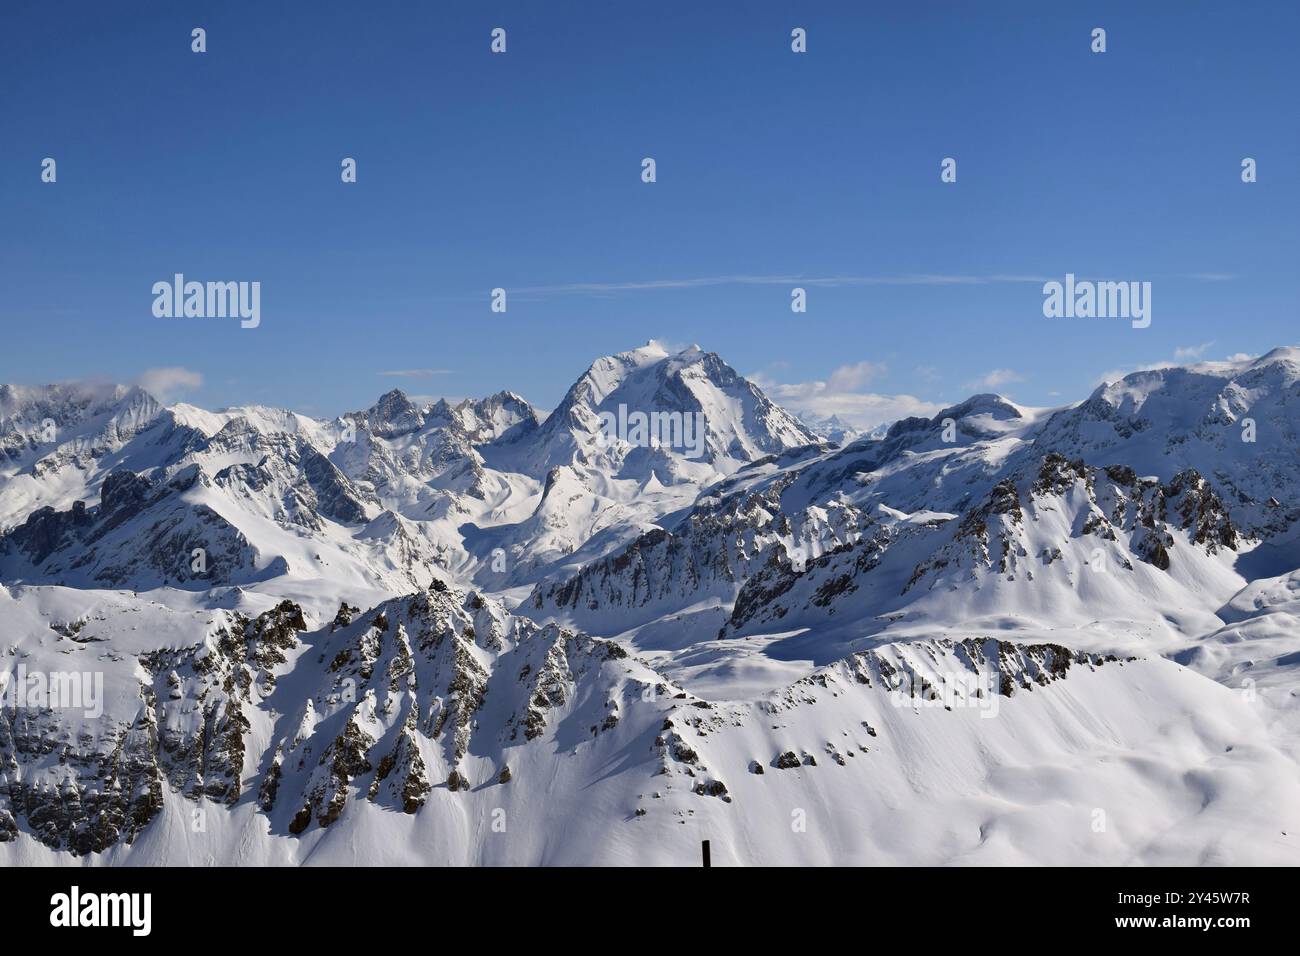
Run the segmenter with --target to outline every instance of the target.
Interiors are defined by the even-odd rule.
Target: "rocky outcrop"
[[[6,568],[9,579],[74,586],[143,587],[166,585],[194,588],[248,581],[257,575],[259,554],[242,533],[208,505],[192,502],[186,493],[209,480],[198,466],[190,466],[159,484],[144,475],[120,471],[111,472],[102,484],[100,505],[91,509],[79,500],[63,513],[46,506],[32,513],[23,523],[0,538],[0,568]]]
[[[1009,477],[995,485],[985,502],[962,518],[953,541],[917,567],[905,591],[950,566],[984,568],[1013,579],[1019,574],[1033,574],[1023,560],[1029,554],[1061,555],[1071,544],[1068,538],[1046,548],[1031,548],[1025,531],[1026,509],[1033,509],[1036,518],[1040,512],[1062,509],[1079,514],[1070,537],[1091,536],[1110,542],[1126,541],[1129,554],[1161,570],[1169,570],[1176,544],[1170,529],[1185,531],[1188,542],[1211,554],[1237,548],[1238,536],[1225,505],[1206,480],[1193,470],[1181,473],[1167,483],[1137,476],[1132,468],[1115,465],[1101,470],[1052,452],[1044,457],[1031,481]]]
[[[590,563],[565,581],[537,586],[525,605],[534,616],[560,615],[579,622],[603,623],[607,615],[616,614],[624,627],[692,603],[710,594],[728,601],[754,599],[741,593],[747,582],[771,568],[799,568],[821,555],[856,541],[874,522],[857,509],[839,502],[790,514],[782,509],[781,496],[789,482],[777,481],[756,492],[739,492],[699,505],[671,530],[659,528],[648,531],[614,554]],[[768,589],[782,586],[779,575],[764,576]]]
[[[140,664],[153,680],[141,692],[153,711],[159,735],[160,767],[171,787],[192,798],[205,797],[231,806],[240,796],[250,722],[247,710],[274,687],[274,669],[287,662],[286,653],[298,646],[297,634],[307,628],[301,608],[287,600],[251,620],[235,613],[199,647],[157,652],[140,657]]]
[[[506,756],[512,747],[528,746],[553,730],[552,715],[572,714],[575,706],[593,707],[592,737],[618,727],[623,695],[615,690],[624,678],[607,669],[629,659],[618,644],[510,615],[495,601],[436,582],[428,588],[355,616],[350,611],[322,633],[326,680],[292,719],[295,731],[277,742],[278,775],[273,813],[291,833],[301,833],[313,822],[326,827],[344,813],[350,793],[410,814],[417,813],[437,786],[456,793],[512,779]],[[493,778],[479,780],[466,761],[469,752],[495,754]]]
[[[44,845],[79,855],[103,851],[120,841],[131,843],[162,808],[164,778],[160,768],[161,755],[154,713],[146,708],[129,724],[106,722],[97,735],[71,735],[56,712],[0,709],[0,833],[14,839],[20,824]]]
[[[287,601],[253,619],[230,613],[196,646],[154,652],[140,656],[139,709],[128,721],[108,714],[72,733],[63,712],[54,709],[0,708],[0,811],[29,828],[46,845],[80,854],[102,851],[122,840],[130,843],[162,807],[164,786],[193,800],[206,799],[233,806],[241,794],[248,747],[249,710],[260,697],[256,681],[269,682],[273,669],[287,662],[286,652],[297,646],[296,634],[306,628],[300,607]],[[263,785],[263,794],[274,800],[274,781]]]

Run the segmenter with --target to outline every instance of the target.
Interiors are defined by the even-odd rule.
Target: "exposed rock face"
[[[1131,571],[1136,561],[1167,571],[1178,551],[1174,530],[1183,531],[1187,544],[1209,554],[1237,548],[1237,533],[1223,501],[1196,471],[1181,472],[1168,483],[1138,477],[1133,469],[1117,465],[1102,469],[1051,452],[991,484],[983,500],[972,502],[958,518],[938,513],[920,520],[879,519],[841,501],[791,512],[782,502],[787,492],[809,482],[796,470],[729,494],[725,483],[671,528],[650,530],[614,554],[589,563],[570,578],[537,587],[524,606],[541,621],[553,617],[594,628],[621,630],[713,596],[732,608],[721,637],[781,622],[796,609],[831,615],[868,582],[892,580],[909,554],[921,551],[926,557],[909,565],[897,591],[874,598],[886,610],[935,588],[937,582],[962,583],[992,573],[1008,581],[1033,578],[1036,569],[1111,561],[1120,572]],[[1044,540],[1050,513],[1075,515],[1056,537]],[[884,586],[876,583],[854,600],[869,601]],[[922,419],[915,426],[918,435],[937,426]],[[1108,542],[1114,545],[1098,558],[1096,545]],[[900,423],[895,440],[913,433]],[[829,458],[861,456],[857,450]]]
[[[8,567],[12,577],[46,583],[113,587],[169,585],[194,588],[248,580],[256,574],[259,554],[239,530],[206,504],[190,502],[187,492],[210,481],[198,466],[191,466],[161,484],[142,475],[117,471],[104,478],[100,505],[90,510],[79,500],[63,513],[46,506],[31,514],[25,522],[0,538],[0,567]]]
[[[152,711],[146,710],[131,724],[106,726],[98,738],[70,735],[56,713],[20,710],[14,715],[0,708],[0,830],[11,839],[18,833],[18,820],[43,844],[81,855],[105,850],[120,840],[130,843],[162,808],[163,786],[157,730]]]
[[[893,529],[880,526],[856,542],[846,543],[825,552],[802,567],[795,566],[784,552],[774,553],[764,567],[748,579],[740,590],[722,635],[756,620],[775,621],[785,616],[786,609],[782,598],[802,580],[818,579],[817,587],[810,600],[811,604],[823,608],[830,608],[841,596],[857,590],[855,579],[875,568],[897,534]]]
[[[647,531],[622,550],[584,566],[577,574],[559,583],[539,585],[526,601],[529,612],[541,617],[556,613],[583,623],[602,624],[605,612],[616,612],[623,627],[699,600],[704,595],[715,595],[728,602],[737,600],[747,582],[766,567],[799,565],[857,540],[874,522],[857,509],[837,502],[789,515],[782,510],[781,496],[788,483],[775,482],[756,492],[738,492],[702,503],[674,528]]]
[[[355,414],[351,417],[368,427],[375,434],[384,438],[393,438],[412,433],[420,429],[424,423],[424,415],[421,409],[414,403],[399,389],[394,389],[381,397],[368,412]]]
[[[530,434],[513,441],[509,456],[517,468],[530,474],[544,475],[557,466],[602,467],[627,476],[645,460],[644,449],[634,449],[620,442],[595,450],[588,438],[599,431],[599,414],[623,404],[630,408],[648,407],[684,415],[706,414],[706,421],[698,461],[711,464],[755,462],[767,456],[818,443],[817,438],[791,414],[769,400],[753,384],[735,372],[718,355],[694,347],[672,355],[654,342],[641,348],[598,359],[571,387],[556,409]],[[667,455],[656,459],[666,475],[671,478],[678,468]]]
[[[0,712],[0,843],[27,828],[48,844],[84,855],[134,840],[160,811],[166,787],[186,798],[234,805],[249,785],[273,833],[291,836],[338,825],[358,805],[369,803],[409,816],[424,813],[440,788],[466,802],[486,788],[537,785],[513,769],[568,761],[592,746],[594,770],[623,762],[671,799],[672,811],[655,800],[633,816],[670,812],[686,817],[707,805],[742,806],[745,778],[776,787],[877,760],[880,713],[931,705],[949,710],[1041,691],[1073,675],[1128,662],[1048,644],[1023,645],[994,639],[934,640],[882,646],[851,655],[755,702],[710,702],[680,689],[608,641],[510,616],[497,602],[441,584],[320,627],[312,632],[300,608],[287,600],[252,618],[229,612],[200,645],[142,655],[139,716],[96,742],[68,738],[55,716],[23,712],[18,730]],[[267,710],[290,686],[313,688],[293,713]],[[280,733],[260,750],[250,726],[271,717]],[[43,776],[34,761],[59,752],[61,777]],[[795,718],[812,708],[830,708],[814,722]],[[756,739],[770,757],[750,759]],[[767,767],[795,773],[764,777]]]
[[[374,496],[351,480],[321,451],[302,435],[278,433],[267,434],[242,419],[234,419],[192,453],[201,461],[221,461],[229,457],[249,459],[219,469],[212,480],[215,485],[230,492],[235,498],[280,523],[318,532],[324,527],[322,518],[346,525],[364,524],[378,508]]]
[[[1032,553],[1025,532],[1025,508],[1034,508],[1035,517],[1045,509],[1063,508],[1082,515],[1073,534],[1092,535],[1108,541],[1127,540],[1134,556],[1164,571],[1169,568],[1174,540],[1168,529],[1172,527],[1185,531],[1190,542],[1213,554],[1221,549],[1236,550],[1237,535],[1223,502],[1196,471],[1182,472],[1166,485],[1154,479],[1139,479],[1132,469],[1116,466],[1101,470],[1053,453],[1045,456],[1035,477],[1022,494],[1023,482],[1010,477],[998,483],[982,506],[969,512],[959,525],[954,542],[917,567],[909,588],[931,573],[951,566],[981,566],[1011,577],[1029,570],[1025,558]],[[1064,540],[1052,550],[1059,557]]]
[[[345,601],[340,603],[340,606],[331,625],[331,632],[340,628],[350,625],[357,614],[360,613],[360,609],[349,605]]]
[[[1122,465],[1169,482],[1190,469],[1199,472],[1233,508],[1236,526],[1249,537],[1265,537],[1286,532],[1300,517],[1300,470],[1296,465],[1297,403],[1300,398],[1300,350],[1281,347],[1248,362],[1185,368],[1173,367],[1137,372],[1098,388],[1088,400],[1051,418],[1036,441],[1041,452],[1058,451],[1099,466]],[[1270,496],[1279,499],[1279,508],[1266,505]]]
[[[201,796],[232,806],[240,796],[250,724],[248,710],[275,686],[274,668],[287,662],[286,652],[298,647],[297,634],[307,627],[300,607],[286,600],[252,620],[237,614],[198,647],[143,655],[141,665],[153,678],[141,692],[153,712],[158,729],[161,770],[172,787],[193,798]]]
[[[1109,662],[1123,664],[1115,656],[1075,652],[1056,644],[1024,644],[993,639],[954,641],[940,638],[919,646],[932,654],[905,653],[906,645],[892,645],[882,651],[866,651],[850,656],[835,667],[860,683],[917,698],[934,701],[949,695],[959,703],[978,697],[986,689],[1003,697],[1012,697],[1018,689],[1031,690],[1065,678],[1072,667],[1098,668]],[[959,681],[951,678],[962,673],[977,679]],[[945,661],[945,667],[935,667],[936,658]]]
[[[327,665],[324,683],[296,717],[296,730],[279,743],[276,760],[280,763],[275,801],[282,802],[286,791],[295,792],[291,833],[306,830],[302,808],[323,827],[343,813],[352,791],[411,815],[419,810],[438,781],[453,793],[486,783],[470,775],[464,761],[471,749],[494,752],[534,741],[547,732],[551,711],[570,708],[576,697],[598,692],[607,700],[596,733],[616,727],[619,708],[617,697],[595,689],[605,680],[604,665],[626,659],[627,654],[616,644],[510,616],[498,603],[439,584],[331,627],[321,647]],[[484,703],[490,696],[497,701],[490,720],[483,716]],[[512,779],[508,768],[499,771],[500,783]]]
[[[375,489],[378,494],[400,497],[413,476],[427,486],[422,492],[453,507],[458,494],[481,500],[488,496],[495,484],[477,447],[498,440],[516,440],[528,435],[539,426],[536,412],[526,401],[510,392],[501,392],[481,400],[466,400],[454,405],[442,400],[421,408],[399,390],[392,390],[368,410],[350,413],[341,420],[356,431],[356,441],[338,446],[331,457],[356,483]]]
[[[1239,538],[1238,533],[1229,516],[1227,507],[1210,485],[1196,470],[1190,469],[1180,473],[1163,489],[1170,509],[1179,519],[1178,526],[1187,531],[1192,542],[1203,546],[1211,553],[1216,553],[1220,548],[1236,552]]]
[[[374,800],[380,795],[381,787],[386,785],[385,802],[400,806],[405,814],[413,814],[423,806],[427,795],[432,788],[427,776],[426,766],[420,754],[415,725],[408,716],[408,723],[402,728],[393,751],[381,760],[369,793],[370,799]]]
[[[296,634],[307,627],[300,608],[287,601],[253,619],[232,613],[197,646],[151,653],[140,658],[139,709],[133,718],[125,721],[106,716],[74,735],[60,711],[0,707],[0,819],[21,819],[44,844],[79,854],[103,851],[120,840],[131,842],[162,808],[164,785],[192,799],[206,798],[232,806],[241,794],[249,727],[247,711],[260,697],[254,682],[287,660],[284,653],[297,645]]]
[[[215,476],[215,483],[245,497],[260,495],[276,503],[275,518],[315,531],[323,529],[322,516],[342,524],[363,524],[369,519],[368,498],[322,454],[307,442],[291,443],[283,442],[274,455],[268,454],[257,464],[242,463],[225,468]],[[259,436],[259,444],[266,445],[275,443]]]
[[[925,559],[913,558],[899,588],[914,597],[940,585],[963,587],[989,571],[1009,581],[1027,580],[1039,569],[1097,568],[1092,558],[1101,542],[1115,542],[1102,559],[1124,572],[1142,564],[1167,572],[1188,545],[1212,555],[1236,549],[1242,534],[1279,534],[1300,516],[1300,501],[1280,500],[1273,489],[1300,487],[1293,408],[1300,358],[1295,349],[1280,349],[1242,367],[1142,372],[1100,389],[1088,402],[1038,421],[998,396],[976,396],[933,417],[900,420],[880,439],[865,439],[824,455],[787,463],[777,456],[753,462],[702,495],[686,518],[667,523],[569,575],[538,586],[525,606],[539,620],[553,618],[600,631],[616,625],[633,626],[712,598],[734,609],[726,633],[785,618],[792,600],[831,609],[862,588],[865,570],[899,561],[923,522],[935,529],[944,515],[957,518],[951,529],[934,535]],[[1042,523],[1044,509],[1061,507],[1084,515],[1078,525],[1046,542],[1028,528]],[[807,534],[804,525],[834,506],[852,520],[833,524],[835,533]],[[817,579],[818,601],[802,593],[800,560]],[[897,528],[898,513],[926,516]]]
[[[6,535],[6,543],[22,551],[35,564],[43,563],[55,551],[73,546],[79,541],[81,535],[93,525],[94,519],[83,502],[77,501],[69,511],[60,513],[47,506],[32,513],[23,525]]]
[[[983,588],[1025,584],[1024,600],[1047,600],[1043,576],[1074,593],[1080,575],[1106,571],[1116,587],[1147,591],[1151,584],[1133,576],[1141,564],[1166,572],[1179,560],[1203,568],[1207,558],[1237,549],[1239,537],[1227,507],[1208,482],[1194,471],[1182,472],[1167,483],[1137,476],[1133,469],[1117,466],[1101,469],[1051,453],[997,482],[961,515],[933,514],[863,525],[857,539],[827,550],[800,568],[778,550],[741,585],[721,637],[766,630],[825,626],[863,614],[905,613],[924,597],[957,591],[971,597]]]
[[[162,432],[175,426],[168,414],[151,395],[139,388],[116,385],[59,384],[46,386],[18,386],[0,384],[0,463],[26,464],[36,476],[51,476],[67,468],[87,469],[140,434],[156,427]]]
[[[49,845],[84,855],[133,839],[161,810],[165,788],[190,800],[235,805],[251,779],[257,805],[283,833],[300,834],[312,826],[330,827],[357,797],[412,815],[420,811],[437,785],[458,793],[488,783],[466,763],[470,751],[493,754],[491,783],[505,784],[514,778],[505,756],[514,748],[539,745],[562,716],[590,723],[589,739],[617,731],[627,706],[637,706],[643,720],[659,718],[654,700],[671,686],[614,643],[508,615],[498,603],[439,584],[363,613],[345,604],[333,623],[314,632],[315,653],[297,654],[308,624],[299,605],[286,601],[253,618],[223,611],[201,644],[156,650],[139,656],[138,712],[129,724],[100,721],[101,737],[73,735],[59,714],[19,708],[14,718],[0,709],[0,833],[6,838],[26,827]],[[276,724],[289,732],[259,754],[251,731],[254,720],[266,720],[268,699],[289,667],[317,668],[318,689]],[[675,738],[666,758],[692,768],[699,766],[686,738]],[[728,798],[723,782],[707,779],[700,795]],[[692,712],[678,718],[689,729],[703,702],[689,702]],[[496,702],[487,717],[484,701]]]

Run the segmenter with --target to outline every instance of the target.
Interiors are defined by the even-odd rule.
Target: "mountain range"
[[[711,352],[651,344],[594,361],[548,414],[512,392],[432,405],[391,390],[370,407],[326,420],[257,405],[210,411],[115,385],[0,385],[0,861],[6,863],[691,864],[709,838],[715,863],[1298,864],[1300,860],[1300,348],[1278,348],[1256,358],[1137,371],[1063,407],[1038,410],[989,393],[867,435],[838,420],[801,421]],[[54,699],[75,674],[79,699]]]

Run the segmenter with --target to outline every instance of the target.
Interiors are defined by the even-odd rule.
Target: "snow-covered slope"
[[[257,614],[171,610],[78,592],[5,595],[6,611],[33,631],[25,660],[71,655],[84,668],[109,643],[118,650],[100,717],[0,716],[10,808],[0,815],[1,853],[10,862],[61,862],[69,851],[106,862],[358,862],[533,863],[690,862],[702,835],[712,838],[725,863],[1294,862],[1296,851],[1274,830],[1294,825],[1294,764],[1262,739],[1259,715],[1235,693],[1175,664],[983,639],[890,644],[847,657],[752,702],[708,701],[682,689],[613,643],[517,619],[483,596],[436,587],[362,611],[344,604],[332,621],[313,624],[289,601]],[[185,619],[203,638],[188,646]],[[55,631],[41,619],[52,612],[61,618]]]
[[[1125,464],[1139,472],[1167,479],[1191,467],[1206,476],[1232,504],[1239,525],[1248,533],[1266,535],[1283,531],[1300,519],[1300,348],[1277,348],[1256,359],[1209,363],[1134,373],[1097,389],[1086,402],[1049,420],[1036,442],[1038,448],[1083,457],[1094,465]]]
[[[984,500],[960,517],[927,516],[883,522],[879,530],[800,569],[776,561],[745,583],[726,627],[727,635],[811,624],[822,641],[833,644],[832,634],[854,640],[905,619],[912,628],[925,621],[937,627],[995,619],[1000,630],[1042,624],[1061,627],[1108,621],[1108,626],[1200,631],[1216,625],[1217,595],[1230,594],[1241,584],[1233,569],[1238,537],[1222,503],[1195,472],[1185,473],[1166,486],[1115,467],[1105,472],[1049,453],[1037,470],[999,481]]]

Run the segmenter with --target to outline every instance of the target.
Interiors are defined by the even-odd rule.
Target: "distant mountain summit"
[[[688,458],[722,475],[766,455],[816,443],[818,438],[792,415],[770,401],[757,387],[734,371],[717,355],[694,346],[673,354],[654,340],[642,347],[596,360],[568,391],[562,401],[537,430],[500,449],[497,461],[529,474],[544,474],[558,466],[593,467],[616,475],[645,478],[657,467],[660,480],[688,475]],[[658,442],[653,446],[620,436],[622,440],[602,446],[592,440],[602,431],[602,412],[620,421],[632,413],[698,416],[703,425],[702,445],[695,456],[682,443]]]
[[[853,426],[835,414],[824,418],[809,418],[805,416],[802,420],[808,430],[817,437],[833,445],[840,446],[850,443],[866,432]]]

